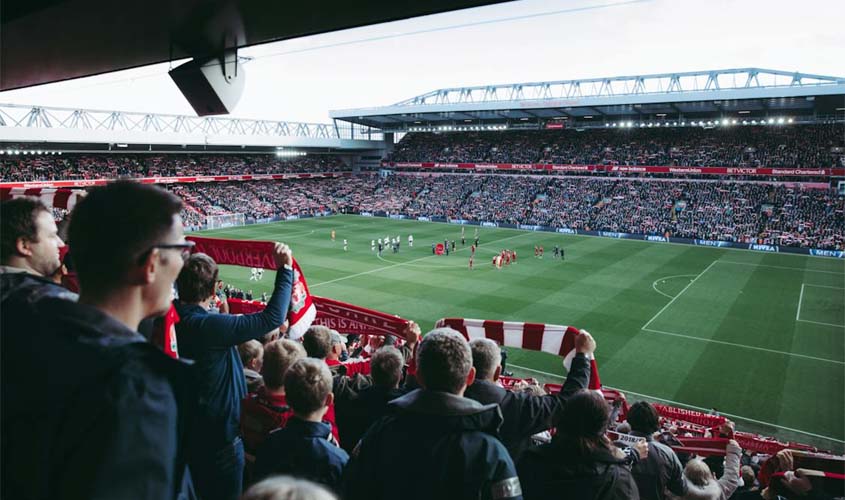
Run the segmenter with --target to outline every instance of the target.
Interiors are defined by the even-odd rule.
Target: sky
[[[744,67],[756,67],[845,77],[845,0],[828,0],[524,0],[262,45],[241,50],[239,54],[255,58],[245,64],[245,90],[232,117],[329,123],[329,110],[389,105],[438,88]],[[167,74],[170,64],[160,64],[116,73],[0,93],[0,103],[194,115],[193,111]]]

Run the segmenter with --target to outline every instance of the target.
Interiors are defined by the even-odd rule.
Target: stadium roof
[[[657,119],[708,118],[728,115],[769,116],[825,116],[842,115],[845,110],[845,78],[754,68],[732,69],[510,84],[440,89],[384,107],[339,110],[330,112],[331,118],[391,131],[409,131],[447,125],[460,125],[461,129],[498,126],[539,125],[551,121],[566,121],[584,126],[623,119],[642,120]]]
[[[372,150],[381,147],[383,136],[379,131],[353,124],[309,123],[243,119],[227,117],[202,117],[131,112],[0,104],[0,142],[107,145],[116,144],[132,149],[151,146],[199,146],[216,149],[235,147],[246,149],[289,148],[353,151]]]
[[[8,90],[203,55],[218,55],[224,48],[243,47],[420,16],[498,3],[506,0],[427,0],[423,2],[392,1],[342,2],[297,2],[270,0],[7,0],[3,2],[2,23],[0,30],[0,90]]]

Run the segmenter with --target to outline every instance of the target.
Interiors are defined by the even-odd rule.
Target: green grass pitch
[[[347,301],[413,319],[426,331],[442,316],[554,323],[587,329],[598,339],[597,359],[603,383],[639,398],[671,402],[704,409],[713,408],[736,419],[742,428],[842,451],[845,441],[845,264],[842,260],[494,228],[477,228],[481,242],[473,272],[468,269],[469,246],[477,226],[465,226],[467,246],[460,245],[461,225],[353,216],[334,216],[204,232],[217,237],[283,241],[291,246],[314,294]],[[509,361],[521,374],[554,381],[565,373],[558,357],[509,348]],[[249,281],[249,269],[224,266],[220,275],[227,282],[256,294],[271,290],[272,272],[259,283]],[[386,250],[381,259],[371,251],[370,240],[398,236],[403,240],[399,254]],[[493,255],[505,247],[518,251],[518,262],[498,271],[490,264]],[[456,239],[459,250],[448,256],[432,256],[431,243]],[[566,262],[551,258],[555,243],[566,249]],[[535,244],[545,245],[545,259],[536,259],[532,253]],[[408,248],[407,235],[414,235],[414,248]],[[349,251],[343,252],[342,239],[349,241]],[[330,241],[330,230],[336,230],[336,241]]]

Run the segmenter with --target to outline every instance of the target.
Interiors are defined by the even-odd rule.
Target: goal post
[[[245,225],[245,215],[242,213],[231,213],[233,214],[212,215],[208,215],[206,219],[207,229],[216,229],[237,226],[241,226]]]

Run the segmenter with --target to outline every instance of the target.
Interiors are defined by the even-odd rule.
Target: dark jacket
[[[634,431],[632,435],[643,437],[648,441],[648,455],[645,460],[641,460],[632,466],[632,474],[637,484],[642,500],[662,500],[666,497],[665,493],[667,489],[676,496],[684,496],[687,491],[687,484],[683,472],[683,468],[675,452],[669,447],[661,443],[654,441],[651,435]]]
[[[283,474],[306,479],[323,484],[337,491],[339,490],[343,471],[349,459],[348,454],[331,441],[331,425],[323,422],[310,422],[294,417],[288,421],[284,428],[273,431],[257,451],[255,469],[255,478],[259,480],[274,474]]]
[[[421,499],[469,499],[474,498],[521,499],[521,492],[513,463],[505,448],[496,437],[496,431],[501,423],[501,413],[496,405],[482,405],[472,400],[447,393],[419,389],[392,401],[389,405],[393,413],[373,424],[362,439],[347,469],[345,481],[347,499],[391,499],[399,497],[404,500]]]
[[[3,355],[2,411],[2,498],[29,499],[152,499],[181,498],[192,493],[184,455],[185,432],[192,413],[193,390],[188,365],[167,356],[137,333],[97,309],[58,298],[47,298],[28,304],[26,295],[3,300],[2,325]]]
[[[199,390],[199,417],[196,426],[202,448],[217,449],[233,441],[239,432],[240,408],[241,401],[248,393],[242,365],[236,346],[246,341],[259,338],[281,325],[285,320],[291,296],[292,270],[279,270],[276,275],[274,292],[265,309],[259,313],[243,315],[210,314],[198,305],[174,302],[181,321],[176,325],[177,339],[181,356],[195,361]]]
[[[578,459],[575,451],[568,448],[567,444],[556,438],[550,443],[529,449],[524,455],[518,466],[519,474],[526,500],[555,498],[569,500],[639,500],[639,496],[636,484],[628,468],[624,465],[625,459],[614,456],[609,450],[603,449],[594,450],[587,459]]]
[[[531,436],[551,428],[556,417],[562,409],[567,399],[574,393],[588,386],[590,373],[590,363],[584,354],[576,354],[573,360],[566,380],[559,393],[551,395],[539,396],[506,390],[497,384],[490,382],[478,380],[468,387],[464,396],[484,404],[498,404],[502,410],[503,422],[498,435],[508,450],[514,462],[518,462],[522,454],[531,444]]]
[[[372,385],[371,377],[358,375],[356,377],[336,376],[334,382],[335,408],[341,445],[346,451],[351,452],[371,425],[388,413],[388,403],[406,393],[400,388],[395,389]]]

